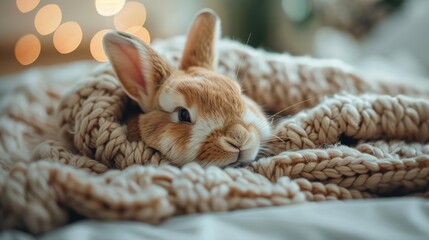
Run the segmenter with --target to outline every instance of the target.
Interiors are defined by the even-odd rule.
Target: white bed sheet
[[[342,202],[327,202],[278,207],[251,209],[232,212],[199,214],[178,217],[168,220],[157,226],[137,222],[121,221],[102,222],[91,220],[81,221],[47,233],[38,238],[44,240],[84,240],[101,239],[105,240],[116,239],[169,239],[245,239],[249,240],[260,239],[310,239],[314,240],[331,239],[386,239],[393,240],[398,239],[411,240],[416,239],[429,240],[429,200],[408,197],[402,198],[352,201]],[[36,239],[29,235],[21,232],[9,230],[0,234],[0,239]]]

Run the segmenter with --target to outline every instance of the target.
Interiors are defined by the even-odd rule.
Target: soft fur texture
[[[255,160],[261,146],[270,136],[271,127],[259,106],[243,94],[241,88],[237,82],[224,75],[216,73],[217,53],[216,45],[220,36],[220,22],[216,14],[209,10],[203,10],[196,18],[190,30],[179,69],[174,68],[148,45],[125,33],[111,32],[104,37],[104,44],[106,52],[121,83],[130,98],[136,101],[141,107],[145,114],[137,115],[138,121],[130,120],[131,125],[137,123],[141,138],[149,146],[158,150],[179,165],[194,161],[204,166],[211,165],[221,166],[245,164]],[[180,109],[186,109],[190,115],[191,122],[181,122],[178,117]],[[135,132],[136,127],[132,125],[128,128]]]

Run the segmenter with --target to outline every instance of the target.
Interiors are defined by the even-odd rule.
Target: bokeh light
[[[143,4],[133,1],[131,2],[127,2],[124,6],[121,11],[117,13],[114,17],[114,25],[117,30],[121,31],[125,31],[130,28],[136,26],[142,26],[144,23],[146,19],[146,10]]]
[[[48,4],[42,8],[38,11],[35,17],[35,26],[37,31],[42,35],[46,35],[51,33],[54,32],[61,22],[62,18],[62,14],[61,10],[59,6],[55,4]]]
[[[150,35],[147,29],[143,27],[139,26],[135,26],[126,30],[125,32],[132,34],[143,41],[148,44],[150,44]]]
[[[78,47],[82,40],[82,30],[79,24],[75,22],[65,22],[59,26],[55,32],[53,37],[53,41],[54,45],[58,52],[65,54],[69,53],[73,51]]]
[[[53,44],[57,51],[63,54],[67,54],[76,50],[82,42],[83,34],[81,26],[76,22],[66,22],[61,24],[63,14],[60,7],[56,4],[47,4],[39,9],[35,15],[34,24],[38,33],[42,35],[47,35],[53,33]],[[150,45],[151,38],[148,30],[143,27],[146,20],[146,9],[144,5],[138,1],[114,0],[95,0],[95,6],[98,13],[103,16],[113,16],[113,21],[114,25],[117,30],[126,32],[135,36]],[[16,44],[15,49],[15,55],[17,59],[21,64],[26,65],[33,63],[39,57],[41,50],[41,43],[37,36],[33,34],[24,35]],[[94,59],[100,62],[106,62],[108,59],[104,51],[102,42],[104,35],[111,29],[104,29],[96,33],[91,39],[89,48]],[[16,4],[19,10],[24,13],[31,11],[39,5],[40,0],[16,0]]]
[[[15,56],[19,63],[23,65],[28,65],[32,63],[39,57],[41,50],[41,44],[39,39],[33,34],[27,34],[19,39],[16,44],[15,47]]]
[[[99,14],[103,16],[111,16],[117,13],[121,10],[125,3],[125,0],[96,0],[95,3],[96,9]]]
[[[108,60],[103,48],[103,44],[102,43],[103,37],[106,33],[110,31],[109,29],[105,29],[96,33],[91,40],[90,45],[90,52],[94,59],[100,62],[105,62]]]
[[[39,4],[40,0],[16,0],[16,3],[19,10],[20,11],[23,13],[26,13],[31,11]]]

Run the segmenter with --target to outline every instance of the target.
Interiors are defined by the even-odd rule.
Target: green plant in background
[[[330,26],[349,33],[358,39],[363,37],[370,32],[372,28],[384,18],[401,7],[405,0],[355,0],[351,1],[337,0],[283,0],[269,1],[247,0],[228,1],[228,14],[233,20],[230,24],[232,37],[248,44],[253,47],[268,46],[267,41],[267,35],[272,29],[273,24],[284,24],[285,19],[291,23],[294,28],[305,30],[315,22],[321,26]],[[272,9],[276,8],[281,8],[286,18],[277,18],[273,20]]]

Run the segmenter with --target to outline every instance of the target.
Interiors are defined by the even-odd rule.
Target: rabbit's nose
[[[231,147],[235,148],[240,149],[242,145],[236,141],[232,139],[228,138],[225,139],[225,140]]]
[[[227,137],[223,137],[220,139],[220,143],[224,149],[230,152],[235,152],[239,153],[242,146],[242,145],[238,143],[238,142],[231,138]]]
[[[239,149],[244,145],[245,145],[248,140],[250,135],[248,130],[241,125],[238,124],[231,126],[226,135],[225,141],[230,145],[238,149]]]

